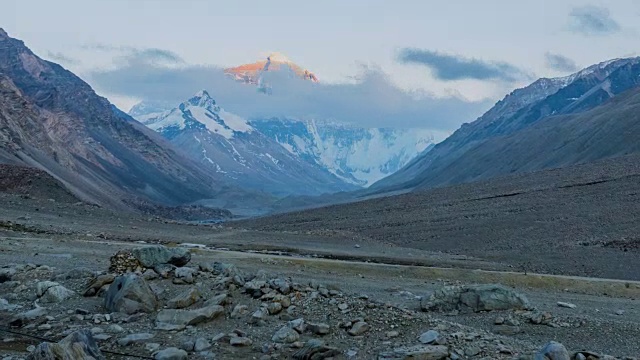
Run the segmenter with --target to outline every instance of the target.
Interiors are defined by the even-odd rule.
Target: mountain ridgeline
[[[84,200],[119,209],[131,208],[128,204],[149,202],[170,205],[189,203],[204,198],[217,198],[242,191],[217,179],[201,169],[198,164],[181,155],[159,135],[117,109],[104,98],[97,95],[89,85],[69,71],[54,63],[43,60],[28,49],[23,42],[12,38],[0,29],[0,127],[0,162],[10,164],[36,167],[46,171],[70,189],[75,195]]]
[[[373,185],[369,192],[381,194],[396,191],[408,191],[475,181],[516,173],[521,173],[582,163],[639,152],[640,126],[640,58],[613,60],[594,65],[567,77],[552,79],[541,79],[522,89],[515,90],[477,120],[463,126],[427,153],[416,158],[401,170]]]
[[[160,111],[159,104],[141,103],[133,107],[130,113],[152,130],[156,131],[181,150],[183,154],[219,176],[242,187],[266,192],[277,196],[300,195],[316,195],[361,189],[395,172],[411,160],[433,146],[433,138],[429,131],[380,128],[364,128],[322,121],[274,118],[246,120],[222,108],[204,89],[172,110]]]

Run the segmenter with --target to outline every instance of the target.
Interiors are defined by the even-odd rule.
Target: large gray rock
[[[37,295],[41,300],[42,302],[57,303],[62,302],[75,296],[76,293],[68,289],[56,282],[47,281],[37,282],[36,291]]]
[[[155,354],[154,359],[157,360],[184,360],[188,359],[188,353],[184,350],[173,347],[162,350]]]
[[[272,341],[279,343],[292,343],[298,341],[300,336],[297,331],[288,326],[284,326],[278,330],[272,337]]]
[[[150,313],[156,310],[158,303],[156,296],[147,283],[143,278],[132,274],[127,274],[116,278],[107,291],[104,302],[104,307],[111,312],[120,312],[128,314],[132,314],[140,312]]]
[[[224,313],[224,307],[217,305],[214,305],[193,310],[187,310],[169,309],[160,311],[156,318],[156,323],[175,325],[193,325],[212,320],[216,318]]]
[[[449,352],[448,347],[439,345],[435,346],[431,345],[416,345],[414,346],[408,346],[394,349],[393,351],[380,354],[379,360],[404,360],[408,359],[415,360],[441,360],[449,358]]]
[[[101,360],[105,359],[92,336],[90,331],[86,330],[80,330],[69,335],[58,343],[50,343],[46,342],[39,344],[36,348],[27,358],[27,360],[74,360],[78,359],[91,360]]]
[[[152,339],[156,335],[149,333],[137,333],[133,334],[130,334],[118,340],[118,344],[121,346],[127,346],[131,344],[138,343],[146,342]]]
[[[548,343],[536,354],[535,359],[538,360],[571,360],[570,356],[566,348],[561,344],[557,342],[552,341]]]
[[[180,309],[188,307],[196,303],[201,297],[199,291],[195,288],[191,288],[190,290],[182,293],[178,295],[174,298],[168,301],[167,306],[169,308],[176,309]]]
[[[191,259],[191,255],[188,249],[182,248],[170,248],[163,246],[147,246],[149,247],[136,248],[131,251],[132,255],[140,262],[140,264],[147,268],[153,268],[158,265],[165,264],[169,264],[180,267],[186,265]]]
[[[423,311],[451,311],[458,310],[462,312],[475,312],[497,310],[524,309],[530,309],[530,304],[526,297],[507,287],[497,284],[482,285],[445,286],[435,291],[429,296],[421,298],[421,307]]]

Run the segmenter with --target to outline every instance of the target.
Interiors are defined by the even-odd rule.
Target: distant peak
[[[228,75],[239,81],[256,85],[260,85],[260,81],[261,75],[265,72],[274,72],[288,69],[292,71],[300,78],[314,82],[319,82],[317,76],[312,72],[296,64],[283,54],[278,52],[272,52],[261,60],[251,63],[225,69],[224,72]]]
[[[204,107],[212,107],[216,105],[215,101],[206,90],[202,90],[198,92],[186,102],[188,103],[195,106]]]
[[[272,52],[266,59],[272,62],[287,63],[291,63],[291,60],[283,54],[278,52]]]
[[[208,91],[203,89],[203,90],[198,91],[194,96],[194,98],[211,98],[210,93],[209,95]]]

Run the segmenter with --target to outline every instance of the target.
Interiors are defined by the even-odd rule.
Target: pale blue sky
[[[123,86],[101,83],[90,75],[98,69],[105,71],[123,66],[122,56],[146,49],[168,50],[185,60],[167,67],[186,67],[194,65],[230,66],[251,62],[272,51],[280,51],[302,66],[316,73],[323,83],[341,83],[362,72],[363,64],[386,74],[388,80],[402,89],[426,91],[437,98],[455,96],[464,100],[494,102],[516,87],[525,85],[537,77],[561,76],[581,67],[612,58],[636,55],[640,30],[640,2],[635,0],[590,1],[562,0],[514,1],[510,0],[394,1],[368,0],[276,1],[134,0],[3,0],[0,24],[10,35],[21,39],[40,56],[61,63],[87,80],[99,91],[125,110],[143,96],[138,92],[127,93]],[[468,67],[471,58],[478,60]],[[474,72],[485,71],[483,76]]]

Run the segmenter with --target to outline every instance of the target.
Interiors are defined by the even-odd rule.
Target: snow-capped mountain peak
[[[180,131],[186,128],[203,127],[213,134],[220,135],[228,139],[232,138],[236,133],[243,133],[252,132],[254,129],[248,124],[246,120],[234,114],[227,112],[217,105],[215,101],[206,90],[201,90],[188,100],[179,105],[178,107],[162,113],[155,117],[139,119],[150,128],[171,137],[171,133]]]

